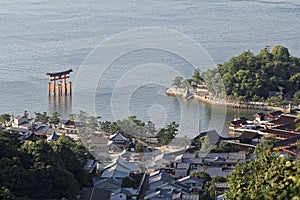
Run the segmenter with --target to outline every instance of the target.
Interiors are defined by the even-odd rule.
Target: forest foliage
[[[267,101],[270,103],[276,103],[286,101],[284,100],[293,101],[299,104],[300,96],[300,59],[290,55],[289,51],[286,47],[280,46],[276,46],[272,49],[268,46],[264,48],[256,55],[249,50],[244,52],[237,56],[233,57],[226,62],[206,71],[201,72],[199,68],[195,69],[192,78],[184,79],[180,76],[175,77],[172,84],[177,88],[180,87],[190,86],[194,88],[198,85],[205,84],[210,94],[216,97],[224,99],[226,95],[227,99],[245,102],[254,101]]]
[[[299,98],[300,90],[300,59],[296,57],[291,56],[288,49],[282,46],[276,46],[271,50],[270,46],[263,49],[256,55],[249,51],[245,51],[241,55],[231,58],[229,61],[219,65],[218,69],[222,77],[226,92],[226,95],[234,99],[245,101],[258,101],[267,100],[272,92],[278,94],[279,98],[286,99]]]
[[[300,159],[295,160],[287,158],[281,157],[272,151],[272,146],[263,144],[260,144],[255,151],[256,159],[246,161],[248,162],[236,166],[234,172],[229,177],[228,182],[229,190],[226,194],[227,199],[276,199],[281,200],[287,199],[296,200],[300,200]]]
[[[157,129],[152,121],[145,122],[141,120],[135,115],[129,117],[122,120],[112,121],[104,120],[100,121],[101,117],[97,117],[89,116],[85,112],[81,111],[78,115],[73,115],[74,118],[79,121],[85,126],[80,127],[79,134],[82,139],[84,141],[82,142],[89,141],[93,135],[93,133],[96,130],[102,131],[108,135],[112,135],[117,133],[121,133],[131,138],[136,138],[140,139],[148,137],[156,137],[158,141],[158,145],[166,145],[170,143],[175,137],[178,133],[179,124],[173,121],[168,124],[164,127]]]
[[[48,142],[43,139],[33,142],[20,143],[17,133],[1,130],[0,131],[0,183],[1,187],[0,192],[0,197],[7,199],[59,199],[63,198],[72,199],[76,199],[80,188],[91,184],[91,178],[84,169],[89,155],[86,154],[86,150],[80,142],[75,142],[70,138],[62,134],[57,141]]]

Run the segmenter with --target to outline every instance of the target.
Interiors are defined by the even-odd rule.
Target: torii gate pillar
[[[67,94],[68,92],[68,87],[69,85],[69,94],[73,93],[72,92],[72,82],[67,83],[67,78],[70,78],[69,74],[74,71],[71,69],[66,71],[53,73],[47,73],[46,75],[50,77],[50,81],[48,84],[48,92],[49,96],[51,93],[55,96],[56,94],[60,95],[64,93],[65,94]],[[58,84],[56,84],[56,81],[58,81]],[[52,85],[51,83],[52,81]]]

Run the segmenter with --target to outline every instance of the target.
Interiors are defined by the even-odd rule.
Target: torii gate
[[[71,95],[72,91],[72,82],[67,83],[67,78],[71,77],[68,75],[74,70],[70,69],[62,72],[50,73],[45,74],[50,77],[50,81],[48,84],[48,93],[51,94],[51,91],[53,95],[56,95],[56,92],[59,96],[60,95],[64,92],[66,95],[68,92],[68,85],[69,87],[69,92]],[[56,86],[56,81],[59,81],[57,85]],[[52,84],[50,83],[53,82]],[[63,81],[64,79],[64,83]]]

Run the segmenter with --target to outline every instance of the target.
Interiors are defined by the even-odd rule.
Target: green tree
[[[257,154],[257,155],[255,160],[250,160],[243,164],[237,165],[234,172],[229,176],[228,185],[230,190],[226,193],[227,199],[299,199],[300,189],[300,173],[299,169],[300,165],[300,160],[291,160],[274,155],[270,147],[266,146],[254,152]]]
[[[47,141],[43,140],[39,140],[33,143],[27,142],[25,142],[22,146],[22,150],[25,151],[31,155],[33,159],[33,163],[36,168],[41,167],[45,167],[48,165],[57,166],[61,166],[61,160],[57,159],[57,155],[53,151],[51,147]]]
[[[212,200],[215,199],[216,189],[211,177],[208,173],[203,171],[201,172],[192,171],[190,174],[190,176],[193,176],[198,178],[202,180],[203,182],[203,188],[200,192],[199,190],[200,199]]]
[[[47,112],[39,113],[41,112],[35,112],[36,117],[35,118],[34,120],[35,122],[39,122],[44,124],[48,124],[49,120],[50,117],[47,115]]]
[[[239,147],[234,146],[229,143],[222,140],[220,143],[214,146],[211,152],[219,153],[222,152],[238,152],[240,151]]]
[[[272,50],[272,54],[275,61],[280,61],[284,62],[289,60],[290,56],[290,54],[287,48],[282,46],[275,46]]]
[[[76,143],[69,138],[61,136],[59,141],[49,143],[44,140],[39,140],[35,142],[26,142],[22,145],[18,139],[19,135],[17,133],[0,130],[0,183],[1,187],[0,192],[0,199],[22,199],[26,200],[53,199],[60,199],[64,197],[68,199],[76,199],[79,192],[79,187],[84,186],[89,186],[91,181],[86,179],[86,174],[83,168],[84,164],[82,156],[86,156],[80,143]],[[89,182],[84,183],[85,180]]]
[[[49,123],[54,125],[58,125],[58,124],[60,121],[59,115],[60,116],[58,112],[54,112],[50,118],[49,119]]]
[[[69,118],[71,121],[75,121],[76,117],[76,115],[75,114],[71,114],[70,113]]]
[[[265,48],[260,50],[259,54],[257,55],[258,57],[261,61],[261,62],[266,63],[264,62],[269,62],[271,61],[273,56],[270,52],[271,51],[271,47],[269,46],[265,47]]]
[[[180,88],[182,86],[183,82],[183,77],[181,76],[176,76],[174,80],[173,81],[172,86],[173,84],[176,88]]]
[[[88,119],[87,120],[86,127],[89,128],[91,130],[97,130],[98,126],[99,122],[98,124],[98,119],[96,117],[90,116],[86,118]]]
[[[300,101],[300,90],[296,92],[293,97],[293,101],[298,105]]]
[[[177,135],[178,131],[179,124],[173,121],[164,128],[161,128],[158,133],[157,135],[158,141],[160,145],[166,145],[170,143],[175,137]]]
[[[59,157],[63,162],[64,168],[70,172],[78,182],[79,183],[81,187],[86,187],[90,185],[89,178],[88,174],[87,174],[83,168],[86,165],[88,156],[84,153],[87,153],[80,144],[76,144],[72,139],[68,137],[63,135],[52,145],[54,151]]]
[[[0,189],[0,199],[5,200],[13,200],[17,199],[15,197],[7,187],[2,186]]]
[[[214,183],[219,182],[227,182],[227,177],[223,176],[216,176],[212,178],[212,182],[216,182]]]
[[[106,120],[106,121],[101,122],[100,127],[101,130],[107,133],[110,133],[111,131],[111,122]]]
[[[152,121],[148,121],[146,125],[145,126],[145,133],[152,134],[153,134],[157,131],[155,127],[155,125]]]
[[[206,135],[202,137],[200,137],[200,143],[201,145],[200,152],[210,152],[213,148],[213,147],[210,143],[209,137]]]
[[[126,177],[123,179],[122,180],[122,187],[131,187],[136,189],[137,188],[138,188],[140,182],[143,176],[143,173],[136,173],[138,174],[133,174],[133,177]]]
[[[7,113],[5,114],[1,114],[0,117],[0,122],[3,126],[7,126],[8,122],[10,122],[11,116],[11,115]]]
[[[140,137],[145,134],[146,130],[145,123],[139,119],[138,120],[137,116],[129,116],[127,119],[119,120],[116,122],[120,132],[121,132],[127,135],[133,136]]]
[[[29,119],[29,115],[27,110],[25,110],[23,116],[23,118]]]
[[[0,141],[2,144],[9,145],[13,147],[19,147],[20,143],[18,139],[19,135],[17,132],[4,130],[0,129]]]
[[[135,151],[138,153],[140,153],[144,152],[144,148],[142,144],[141,143],[137,143],[135,147]]]
[[[204,73],[204,77],[206,85],[206,86],[210,93],[219,98],[221,98],[225,99],[225,89],[224,84],[220,73],[218,68],[211,68],[213,69],[209,69]],[[224,76],[223,79],[226,79]],[[231,87],[229,84],[228,87]],[[230,78],[232,78],[231,76],[230,74]]]
[[[119,126],[117,122],[112,122],[111,125],[111,134],[116,134],[114,133],[122,132],[122,130]]]
[[[249,51],[244,52],[238,56],[232,58],[228,61],[218,66],[226,91],[226,95],[233,99],[242,101],[263,100],[269,98],[269,92],[274,91],[282,92],[282,97],[289,99],[300,89],[300,66],[299,58],[291,57],[287,48],[280,46],[275,46],[270,53],[270,47],[267,47],[261,50],[258,55],[255,55]],[[210,78],[205,78],[205,81],[210,91],[214,84],[211,84],[212,76],[207,70],[206,76]],[[278,91],[280,87],[282,91]]]
[[[274,97],[270,97],[267,101],[269,103],[276,106],[279,106],[281,101],[282,101],[282,98],[278,96],[272,96]]]
[[[298,132],[300,129],[300,113],[299,113],[296,119],[296,122],[298,122],[296,126],[297,126],[296,129]]]
[[[203,172],[192,171],[190,174],[190,175],[198,178],[202,180],[204,184],[205,184],[211,181],[212,179],[210,175],[211,174],[207,174],[209,173],[203,171]]]
[[[199,68],[197,68],[196,70],[195,68],[192,78],[192,83],[191,83],[194,88],[196,88],[198,84],[202,84],[204,81],[203,75],[202,74]]]
[[[185,79],[184,81],[183,79],[182,87],[188,87],[188,88],[192,85],[193,79]]]

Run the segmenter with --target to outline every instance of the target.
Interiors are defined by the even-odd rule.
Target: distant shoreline
[[[198,101],[212,105],[225,106],[232,108],[245,109],[252,109],[270,111],[281,111],[285,113],[289,113],[289,108],[285,108],[272,106],[266,105],[262,102],[245,102],[243,103],[225,100],[223,99],[213,99],[213,97],[207,98],[204,94],[202,95],[192,93],[185,99],[193,98],[197,100]],[[183,97],[185,90],[184,88],[170,88],[166,90],[166,95],[171,96],[184,98],[186,97]]]

